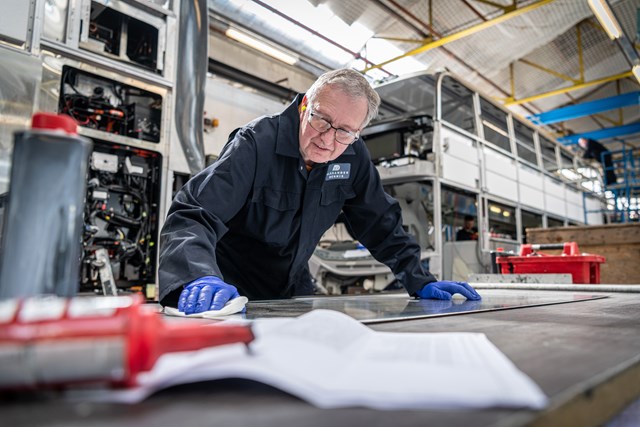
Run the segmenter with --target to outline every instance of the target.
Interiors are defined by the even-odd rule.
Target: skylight
[[[374,32],[357,22],[349,25],[332,12],[327,5],[321,4],[316,7],[307,1],[275,0],[262,0],[263,2],[296,21],[355,53],[360,53],[370,61],[374,63],[381,62],[389,58],[401,55],[402,51],[387,40],[372,38]],[[230,4],[236,7],[275,28],[286,38],[302,44],[307,48],[309,53],[316,52],[332,62],[362,70],[368,65],[363,61],[355,58],[344,50],[317,36],[250,0],[228,0]],[[426,69],[426,65],[411,57],[407,57],[385,66],[385,70],[393,74],[401,75]],[[368,77],[375,80],[387,77],[387,73],[374,69],[367,73]]]

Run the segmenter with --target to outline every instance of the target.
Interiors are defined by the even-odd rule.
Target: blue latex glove
[[[179,298],[178,306],[178,310],[187,314],[197,313],[212,310],[220,310],[230,300],[240,296],[236,287],[226,283],[218,277],[212,276],[205,276],[191,282],[185,286]]]
[[[442,281],[433,282],[426,285],[419,291],[415,294],[422,299],[428,299],[451,300],[453,294],[459,293],[464,296],[469,300],[475,300],[473,301],[481,300],[481,297],[471,286],[464,282]]]

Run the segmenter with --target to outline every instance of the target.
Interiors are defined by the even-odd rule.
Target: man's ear
[[[305,111],[308,107],[307,108],[308,101],[306,95],[302,98],[299,108],[299,114],[301,122]]]

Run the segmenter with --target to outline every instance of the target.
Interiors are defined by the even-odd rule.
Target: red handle
[[[547,249],[563,249],[562,255],[567,256],[571,256],[580,255],[577,243],[575,242],[564,242],[566,243],[548,244],[525,244],[521,246],[520,256],[527,256],[531,255],[542,256],[549,256],[549,255],[536,251]]]

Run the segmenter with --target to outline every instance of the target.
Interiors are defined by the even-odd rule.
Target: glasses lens
[[[314,112],[310,112],[309,119],[309,123],[316,131],[320,132],[324,132],[328,130],[331,126],[329,122],[313,113]]]
[[[356,139],[354,134],[342,129],[338,129],[336,132],[335,139],[340,143],[345,144],[349,144],[353,142]]]
[[[348,145],[354,142],[359,136],[343,129],[333,127],[332,124],[325,119],[319,116],[312,111],[309,111],[308,122],[312,128],[318,132],[323,133],[328,131],[329,129],[334,128],[335,130],[335,140],[341,144]]]

